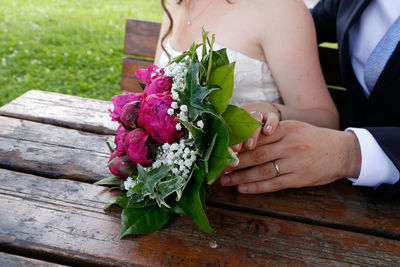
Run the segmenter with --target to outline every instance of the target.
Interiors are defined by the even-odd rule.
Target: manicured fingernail
[[[252,147],[254,143],[254,141],[252,137],[250,137],[246,142],[246,144],[250,147]]]
[[[272,130],[272,126],[271,125],[267,125],[265,128],[267,132],[271,132]]]
[[[239,192],[246,193],[248,192],[248,186],[246,185],[239,185],[238,188]]]
[[[238,151],[240,150],[240,144],[236,144],[238,145],[233,146],[233,150]]]
[[[231,180],[230,178],[231,177],[227,175],[223,175],[220,179],[221,184],[224,185],[229,185]]]

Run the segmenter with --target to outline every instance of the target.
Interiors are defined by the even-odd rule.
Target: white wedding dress
[[[278,103],[282,103],[282,99],[268,66],[266,62],[255,59],[238,52],[215,43],[213,49],[216,50],[226,48],[228,59],[229,57],[230,63],[236,61],[234,75],[234,88],[232,97],[230,103],[236,105],[240,106],[246,103],[263,100]],[[168,39],[166,46],[166,50],[170,53],[172,59],[173,58],[181,54],[181,52],[174,50],[171,46]],[[169,60],[165,52],[160,55],[160,67],[167,65]]]

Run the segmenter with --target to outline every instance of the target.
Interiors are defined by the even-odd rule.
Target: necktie
[[[385,34],[374,49],[368,59],[364,69],[364,79],[367,87],[370,93],[374,87],[387,62],[392,54],[397,45],[400,40],[400,16],[392,25]]]

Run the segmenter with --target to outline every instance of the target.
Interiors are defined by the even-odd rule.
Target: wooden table
[[[113,136],[117,125],[110,122],[107,109],[111,107],[110,102],[37,91],[30,91],[0,109],[0,266],[49,266],[53,264],[96,266],[124,266],[139,265],[162,266],[269,266],[273,265],[284,266],[332,265],[337,266],[400,266],[400,209],[399,200],[376,205],[370,196],[370,192],[354,187],[346,180],[326,186],[258,195],[240,195],[232,188],[223,188],[215,184],[207,191],[208,215],[216,234],[204,234],[186,217],[176,217],[162,230],[152,234],[119,239],[120,214],[116,209],[109,212],[103,211],[103,206],[112,195],[105,187],[93,185],[95,181],[110,176],[105,166],[110,154],[105,141]]]

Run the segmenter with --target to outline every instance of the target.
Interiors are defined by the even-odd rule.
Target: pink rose
[[[133,130],[128,133],[125,139],[125,150],[128,156],[134,163],[139,164],[145,167],[149,167],[154,160],[156,155],[157,149],[157,144],[153,141],[149,135],[145,130],[139,128]]]
[[[142,93],[133,93],[127,92],[119,95],[116,95],[112,97],[112,101],[114,106],[114,110],[109,109],[110,115],[112,119],[112,121],[116,121],[120,122],[120,116],[122,109],[124,105],[132,101],[140,101],[144,98],[144,94]]]
[[[150,65],[147,69],[139,69],[135,71],[136,76],[142,80],[145,85],[146,85],[151,82],[151,80],[159,76],[161,75],[157,72],[158,69],[162,76],[164,74],[164,70],[163,69],[159,69],[158,66],[154,65]]]
[[[171,103],[174,101],[171,97],[171,92],[167,91],[167,92],[149,95],[142,102],[138,121],[138,125],[146,130],[157,143],[161,144],[166,142],[171,143],[182,137],[184,135],[184,131],[179,131],[176,129],[176,125],[178,122],[174,116],[170,116],[166,111],[171,108]]]
[[[121,156],[125,154],[125,144],[124,146],[126,135],[127,135],[129,131],[122,125],[120,125],[117,130],[116,133],[115,139],[114,140],[116,147],[117,156]]]
[[[140,109],[141,103],[141,101],[131,101],[123,106],[123,107],[120,114],[120,121],[125,127],[130,128],[137,128],[137,121]]]
[[[167,91],[170,91],[172,86],[172,78],[168,76],[159,76],[151,81],[151,83],[147,84],[144,90],[144,94],[147,96],[151,94],[160,93]]]
[[[116,156],[117,158],[109,169],[111,173],[121,179],[125,179],[133,173],[136,169],[136,165],[131,161],[127,155],[126,155],[119,157],[117,157],[117,154],[117,152],[113,152],[110,157],[109,162],[109,163],[116,158]]]

